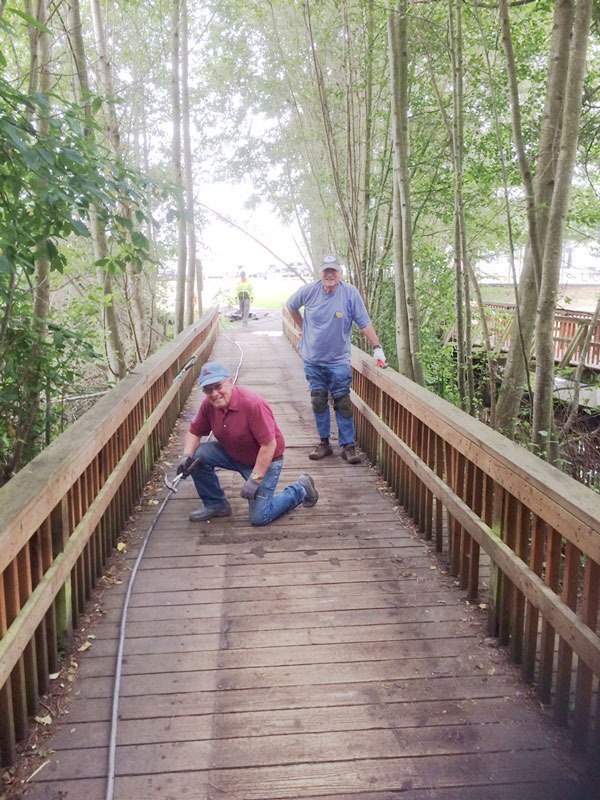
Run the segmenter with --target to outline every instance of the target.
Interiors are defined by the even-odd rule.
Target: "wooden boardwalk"
[[[240,476],[221,474],[233,506],[233,517],[193,524],[187,514],[199,505],[190,479],[166,505],[150,539],[131,594],[120,697],[114,793],[117,800],[262,800],[299,798],[341,800],[585,800],[591,796],[563,738],[542,711],[494,641],[486,639],[484,610],[469,604],[427,546],[415,534],[369,465],[348,466],[338,455],[313,464],[306,456],[315,439],[309,397],[299,360],[283,337],[267,331],[281,331],[280,322],[271,317],[220,337],[214,355],[235,369],[243,352],[238,382],[266,395],[288,442],[282,484],[310,470],[321,496],[315,509],[299,508],[264,529],[248,526],[246,502],[239,498]],[[24,796],[42,800],[104,800],[115,657],[127,572],[122,582],[104,591],[90,649],[80,657],[73,700],[46,745],[49,755]],[[150,528],[164,489],[133,520],[139,535]],[[173,465],[181,449],[180,440],[201,398],[195,391],[173,446]],[[131,542],[127,556],[132,564],[137,552]]]

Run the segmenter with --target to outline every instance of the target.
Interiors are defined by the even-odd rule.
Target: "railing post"
[[[12,763],[16,758],[16,734],[14,720],[14,709],[12,695],[11,681],[9,678],[0,690],[0,755],[3,763]],[[0,573],[0,633],[2,638],[8,629],[8,624],[6,604],[6,589],[4,575]]]
[[[498,635],[500,609],[501,575],[500,571],[495,563],[491,560],[490,567],[490,576],[488,626],[488,631],[493,637]],[[503,498],[505,492],[497,485],[495,485],[491,502],[491,514],[490,527],[495,535],[502,539]]]
[[[65,647],[67,642],[72,639],[73,626],[72,577],[70,576],[65,582],[57,594],[55,601],[55,620],[57,641],[56,646],[60,652]],[[53,555],[54,559],[62,552],[68,541],[70,533],[68,503],[66,495],[52,512],[51,519]]]

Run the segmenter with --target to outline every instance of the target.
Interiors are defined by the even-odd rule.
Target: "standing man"
[[[251,282],[247,280],[246,273],[242,270],[240,273],[240,278],[235,290],[239,305],[239,309],[244,327],[248,325],[248,321],[250,310],[250,305],[253,299],[253,287]]]
[[[261,526],[267,525],[287,511],[299,505],[310,508],[317,504],[318,494],[311,476],[303,473],[296,482],[275,494],[282,467],[285,444],[283,436],[266,401],[258,395],[234,384],[227,367],[217,362],[207,362],[201,369],[199,381],[205,397],[185,437],[183,458],[177,469],[177,474],[191,475],[204,507],[190,514],[190,521],[200,521],[231,515],[231,508],[215,472],[215,467],[236,471],[246,480],[239,495],[249,501],[249,517],[252,525]],[[200,443],[202,436],[207,436],[212,430],[215,440]],[[198,466],[192,463],[199,459]]]
[[[330,415],[328,397],[331,393],[337,422],[342,458],[352,464],[360,463],[361,458],[356,449],[353,410],[349,392],[351,383],[351,326],[355,322],[374,349],[373,354],[378,366],[387,367],[385,356],[362,299],[356,288],[341,281],[341,264],[335,255],[327,255],[321,260],[321,280],[302,287],[289,298],[287,306],[293,319],[301,329],[299,350],[304,362],[304,372],[310,388],[312,406],[320,442],[309,454],[310,459],[317,460],[333,454],[329,440],[330,434]],[[304,306],[304,316],[298,312]]]

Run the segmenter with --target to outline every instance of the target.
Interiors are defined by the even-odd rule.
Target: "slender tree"
[[[120,126],[115,110],[112,66],[109,58],[106,40],[106,31],[101,6],[99,0],[91,0],[92,17],[98,57],[98,77],[100,92],[103,96],[108,139],[115,161],[120,164],[123,160]],[[141,290],[140,272],[138,266],[130,259],[126,259],[125,288],[127,300],[127,310],[131,324],[131,329],[135,352],[138,362],[142,361],[148,351],[149,329],[144,319],[145,313]],[[128,229],[128,237],[134,236],[133,211],[130,203],[122,203],[121,211],[124,226]]]
[[[182,134],[181,85],[180,73],[181,53],[181,0],[172,0],[171,11],[171,92],[172,114],[172,151],[173,179],[176,191],[177,231],[177,268],[175,310],[175,332],[180,333],[184,327],[187,254],[187,231],[185,197],[182,160]]]
[[[392,94],[392,130],[394,161],[394,214],[393,218],[396,288],[396,337],[399,367],[401,372],[419,383],[423,383],[423,374],[420,359],[420,335],[414,279],[413,244],[413,225],[409,169],[408,90],[409,74],[408,51],[408,0],[398,0],[394,7],[388,1],[388,33]]]
[[[193,169],[190,123],[189,51],[188,20],[188,0],[181,0],[181,101],[184,173],[185,185],[185,205],[187,240],[186,309],[185,318],[188,325],[193,324],[195,308],[196,279],[198,279],[198,287],[202,286],[201,265],[197,255]],[[198,291],[198,310],[202,314],[202,297]]]
[[[577,0],[573,23],[573,34],[570,49],[556,178],[549,213],[543,256],[541,281],[536,323],[535,353],[536,369],[532,440],[541,456],[553,455],[549,449],[553,427],[554,353],[553,328],[566,221],[577,150],[588,44],[592,13],[592,0]]]
[[[533,204],[536,220],[534,228],[530,225],[521,274],[516,292],[516,307],[510,334],[510,344],[499,392],[495,424],[498,429],[510,436],[514,435],[524,385],[527,379],[535,325],[539,278],[536,280],[536,249],[542,251],[548,223],[548,215],[554,184],[563,116],[562,111],[568,69],[569,45],[572,29],[574,4],[573,0],[557,0],[554,7],[551,42],[549,52],[545,98],[539,140],[538,155],[533,186]],[[512,112],[513,120],[519,113],[516,105],[518,96],[514,89],[511,95],[513,108]],[[521,169],[526,166],[523,155],[520,160]],[[504,38],[511,35],[505,24]],[[537,238],[541,244],[538,248],[532,242]]]
[[[97,280],[102,289],[103,299],[101,312],[102,330],[106,331],[105,341],[108,364],[112,375],[118,379],[125,377],[127,370],[125,349],[120,332],[117,312],[114,299],[113,280],[110,270],[97,266]],[[68,5],[69,35],[77,79],[79,102],[89,123],[86,129],[87,137],[93,136],[90,104],[92,95],[87,64],[82,28],[81,13],[79,0],[69,0]],[[104,221],[99,209],[93,203],[90,209],[90,224],[95,258],[98,263],[109,259],[109,248]]]
[[[48,323],[50,304],[50,261],[47,254],[49,244],[47,239],[40,239],[37,244],[37,255],[35,259],[35,280],[33,293],[32,348],[28,362],[24,366],[23,383],[26,388],[27,404],[19,418],[19,428],[16,434],[11,471],[17,468],[23,457],[23,453],[31,444],[44,390],[44,356],[43,352],[48,331]],[[30,91],[37,92],[48,97],[48,104],[40,107],[38,117],[33,122],[39,136],[47,136],[49,128],[49,94],[52,82],[51,64],[51,38],[48,26],[48,11],[46,0],[37,0],[35,17],[39,27],[30,27],[30,62],[31,66],[29,86]]]

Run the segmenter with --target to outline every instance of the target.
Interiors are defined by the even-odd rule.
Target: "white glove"
[[[373,351],[373,356],[376,362],[378,367],[384,368],[387,367],[387,361],[383,350],[381,346],[376,346]]]

